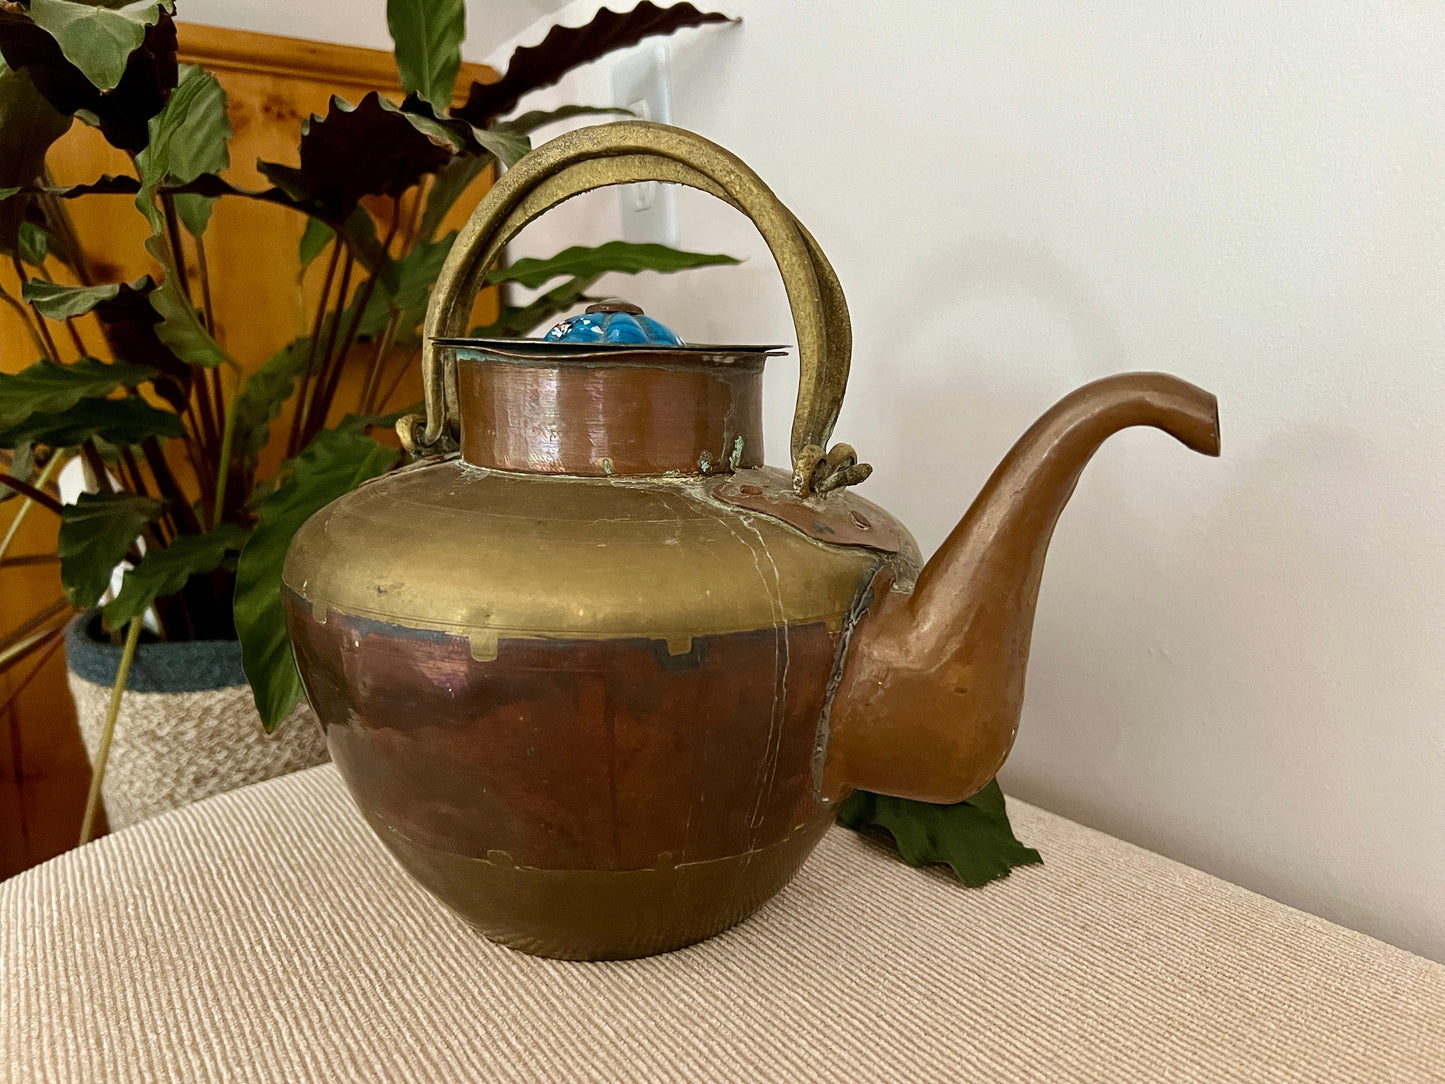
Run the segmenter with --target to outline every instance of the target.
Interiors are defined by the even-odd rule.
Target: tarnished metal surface
[[[708,935],[741,919],[786,882],[833,816],[814,788],[809,756],[839,635],[819,623],[697,638],[685,655],[671,655],[664,643],[647,639],[504,641],[495,660],[476,660],[465,638],[394,627],[333,612],[320,624],[299,599],[287,599],[288,621],[311,699],[318,704],[333,757],[369,820],[409,870],[464,917],[503,943],[550,955],[626,956],[666,950]]]
[[[334,609],[411,628],[442,630],[471,638],[478,658],[495,653],[498,638],[544,636],[591,639],[634,637],[662,639],[684,653],[693,637],[817,621],[838,628],[861,583],[883,556],[870,550],[823,545],[775,519],[714,500],[709,477],[612,480],[489,471],[452,459],[378,479],[322,510],[302,527],[286,557],[285,585],[323,613]]]
[[[560,202],[594,188],[652,180],[686,185],[711,193],[747,214],[763,235],[782,275],[794,319],[800,354],[800,385],[793,426],[790,456],[799,496],[813,492],[813,475],[820,458],[813,450],[826,448],[844,396],[851,353],[851,330],[846,303],[835,273],[813,238],[746,165],[726,150],[691,132],[651,122],[627,121],[579,129],[554,139],[521,159],[494,184],[460,233],[437,280],[427,314],[423,354],[426,416],[402,418],[397,430],[407,449],[419,453],[455,445],[457,434],[454,400],[446,394],[448,372],[455,364],[440,341],[464,335],[481,275],[496,261],[507,243],[529,222]],[[856,474],[835,479],[835,484],[848,484]]]
[[[903,526],[882,508],[851,493],[839,493],[802,500],[794,495],[791,479],[777,470],[765,468],[754,470],[740,470],[718,481],[711,491],[718,500],[781,520],[819,541],[836,545],[865,547],[889,554],[901,554],[915,569],[920,559],[916,544]]]
[[[1013,745],[1021,712],[1033,621],[1046,552],[1056,522],[1087,463],[1104,440],[1125,427],[1145,425],[1162,429],[1196,452],[1219,455],[1218,411],[1214,395],[1176,378],[1160,373],[1132,373],[1101,379],[1065,397],[1028,430],[1000,464],[963,518],[907,591],[883,568],[874,582],[869,613],[851,630],[844,667],[826,719],[822,793],[837,796],[854,787],[937,803],[952,803],[968,797],[994,777]]]
[[[702,357],[661,350],[632,352],[614,347],[609,355],[587,360],[521,362],[463,354],[457,364],[462,456],[469,463],[482,467],[595,476],[706,473],[762,464],[762,360],[759,356],[723,364],[711,364]]]

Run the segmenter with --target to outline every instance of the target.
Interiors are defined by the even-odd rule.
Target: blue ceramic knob
[[[682,340],[669,328],[644,314],[638,306],[620,300],[608,300],[588,307],[584,314],[566,319],[550,330],[545,337],[545,341],[590,344],[605,344],[671,347],[683,345]]]

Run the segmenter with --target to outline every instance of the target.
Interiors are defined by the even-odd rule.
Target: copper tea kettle
[[[424,350],[426,413],[397,427],[419,463],[361,487],[318,512],[294,538],[283,572],[287,622],[302,675],[337,765],[369,823],[415,878],[487,936],[530,953],[573,958],[616,958],[665,951],[702,939],[744,918],[786,884],[833,818],[834,804],[853,787],[935,802],[962,801],[996,774],[1015,738],[1040,575],[1051,531],[1084,466],[1104,438],[1126,426],[1154,425],[1201,453],[1219,454],[1215,397],[1163,373],[1122,374],[1092,383],[1060,401],[1013,447],[937,554],[922,567],[915,541],[894,518],[850,490],[871,471],[847,445],[828,443],[842,400],[852,348],[847,309],[837,278],[811,235],[739,159],[695,134],[654,123],[622,122],[574,131],[533,150],[495,183],[457,239],[431,297]],[[628,305],[608,305],[537,340],[488,341],[462,338],[481,276],[521,227],[561,201],[593,188],[649,180],[690,185],[734,205],[757,225],[780,268],[797,329],[801,378],[787,471],[763,466],[760,400],[765,347],[685,346]]]

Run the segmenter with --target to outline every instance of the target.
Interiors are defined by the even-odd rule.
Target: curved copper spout
[[[1058,518],[1087,462],[1105,439],[1123,428],[1144,424],[1160,428],[1201,454],[1219,455],[1217,402],[1212,394],[1164,373],[1131,373],[1104,378],[1067,395],[1028,430],[998,466],[964,517],[922,572],[911,594],[876,579],[867,611],[851,634],[841,677],[828,713],[826,754],[821,781],[824,796],[837,797],[850,787],[938,803],[958,802],[972,795],[993,777],[1011,749],[1018,725],[1037,596],[1047,547]]]

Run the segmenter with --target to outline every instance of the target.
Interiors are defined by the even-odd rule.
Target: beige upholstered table
[[[109,1081],[851,1080],[1445,1080],[1445,968],[1017,802],[1010,804],[1019,837],[1043,850],[1046,863],[980,890],[962,890],[941,874],[905,868],[879,846],[841,829],[832,831],[792,885],[754,918],[712,941],[662,957],[603,965],[536,960],[486,943],[415,887],[374,840],[329,765],[211,799],[99,841],[0,885],[0,1073],[16,1080]]]

